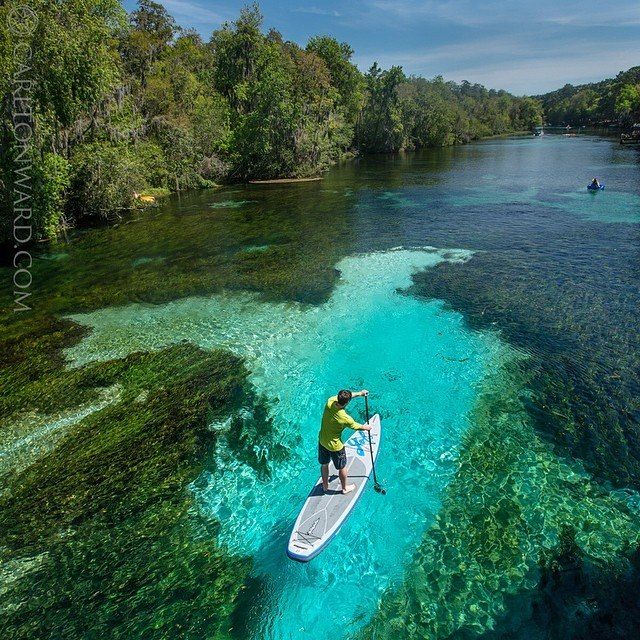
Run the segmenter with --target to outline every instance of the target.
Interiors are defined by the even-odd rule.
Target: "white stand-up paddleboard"
[[[368,432],[363,430],[357,430],[345,443],[347,457],[348,483],[357,485],[355,489],[346,495],[342,494],[338,474],[332,462],[329,468],[329,491],[325,493],[322,488],[321,477],[316,483],[303,506],[294,524],[287,548],[288,557],[299,562],[308,562],[326,548],[354,508],[363,491],[372,472],[372,462],[370,450]],[[373,460],[377,455],[381,432],[380,416],[376,414],[370,419]]]

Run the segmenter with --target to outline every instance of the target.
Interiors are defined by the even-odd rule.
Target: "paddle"
[[[374,482],[374,487],[375,491],[384,495],[386,494],[386,490],[378,483],[375,468],[372,445],[371,433],[369,429],[368,434],[372,467]],[[365,406],[366,422],[369,423],[369,416],[368,397],[368,393],[365,397]]]

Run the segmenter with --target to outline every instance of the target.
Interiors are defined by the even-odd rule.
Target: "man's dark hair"
[[[337,399],[338,403],[342,406],[345,406],[352,398],[352,392],[348,390],[341,390],[338,392]]]

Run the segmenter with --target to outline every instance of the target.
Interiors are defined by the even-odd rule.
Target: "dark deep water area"
[[[549,136],[489,140],[471,145],[390,156],[363,157],[335,168],[319,183],[235,186],[176,196],[113,227],[83,230],[34,256],[31,312],[11,312],[9,270],[3,268],[0,354],[0,623],[6,638],[292,638],[637,638],[640,631],[640,151],[604,138]],[[329,550],[308,565],[293,564],[283,555],[291,524],[317,472],[314,451],[319,409],[327,395],[343,386],[367,387],[384,423],[379,466],[389,494],[382,497],[369,490]],[[607,187],[592,194],[585,187],[594,175]]]

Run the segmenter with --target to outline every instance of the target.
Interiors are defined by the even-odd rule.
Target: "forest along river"
[[[429,562],[414,555],[444,504],[445,494],[457,473],[465,434],[474,428],[474,410],[488,386],[497,399],[504,395],[491,375],[509,363],[541,374],[532,383],[552,415],[565,416],[564,395],[570,389],[583,421],[593,421],[592,444],[599,438],[598,397],[620,415],[621,432],[631,415],[637,364],[638,257],[640,210],[640,167],[636,153],[604,139],[551,136],[490,141],[458,148],[362,159],[331,170],[321,183],[223,189],[177,198],[120,229],[87,233],[66,249],[51,250],[48,287],[57,289],[72,281],[99,295],[92,278],[123,282],[121,305],[66,316],[93,330],[65,352],[71,367],[187,340],[206,348],[225,347],[246,358],[254,387],[267,398],[279,441],[291,455],[272,459],[268,450],[255,452],[269,462],[270,474],[257,474],[219,441],[214,468],[191,485],[200,509],[221,521],[220,542],[253,558],[256,583],[234,616],[236,637],[285,638],[349,637],[368,624],[387,595],[405,579],[414,562]],[[331,546],[307,566],[291,562],[284,553],[291,525],[317,473],[316,446],[320,416],[325,399],[342,387],[369,388],[371,408],[382,415],[383,432],[377,468],[387,496],[368,490]],[[625,492],[611,502],[629,520],[640,481],[640,464],[593,458],[579,443],[556,450],[580,471]],[[270,296],[268,287],[256,286],[247,265],[281,252],[299,282],[283,282],[265,266],[258,274],[285,288]],[[532,496],[509,495],[508,503],[542,504],[538,485],[528,479],[516,489]],[[339,274],[324,297],[314,257],[335,266]],[[171,289],[155,304],[134,301],[156,298],[145,278],[164,273]],[[490,623],[489,613],[467,595],[476,613],[456,618],[479,629]],[[194,296],[189,274],[219,279],[224,287],[200,285]],[[590,195],[585,188],[593,174],[606,183],[606,191]],[[535,571],[538,542],[530,541],[529,569]],[[349,410],[362,420],[361,401],[355,400]],[[550,546],[557,540],[557,531],[545,532]],[[554,417],[545,435],[553,440]],[[513,571],[515,590],[523,573]],[[480,586],[482,597],[497,590]],[[240,271],[232,261],[244,255]],[[531,478],[540,478],[532,465]]]

